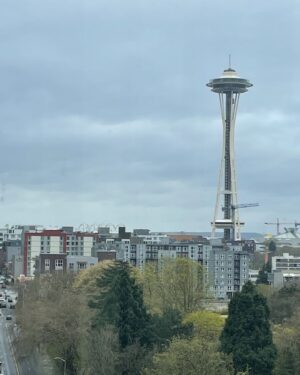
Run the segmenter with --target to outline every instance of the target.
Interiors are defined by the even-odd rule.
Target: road
[[[1,308],[0,311],[1,314],[0,319],[0,360],[2,363],[2,370],[4,375],[20,375],[19,372],[18,366],[16,362],[11,342],[9,333],[9,329],[13,327],[14,321],[6,321],[6,315],[12,315],[10,309],[5,308]]]
[[[24,357],[16,359],[14,354],[14,350],[12,344],[13,337],[16,332],[13,328],[15,328],[15,310],[8,307],[6,308],[0,308],[0,314],[1,312],[0,321],[0,360],[3,364],[2,367],[3,375],[40,375],[44,373],[41,367],[43,364],[40,359],[37,355],[33,353],[28,357]],[[8,287],[7,292],[12,298],[14,302],[17,295],[17,293]],[[7,315],[12,315],[12,320],[6,320]],[[7,300],[7,306],[11,305]],[[1,288],[0,293],[4,292]]]

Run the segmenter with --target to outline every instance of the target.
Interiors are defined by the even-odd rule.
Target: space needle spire
[[[240,227],[243,223],[240,222],[239,217],[237,195],[235,168],[234,145],[234,132],[237,112],[240,94],[248,91],[252,84],[247,80],[239,77],[236,71],[231,68],[231,59],[229,56],[229,68],[224,71],[221,77],[210,80],[207,85],[214,92],[218,94],[219,98],[223,128],[223,135],[222,156],[218,183],[216,204],[212,224],[212,237],[215,237],[216,229],[224,229],[224,241],[237,240],[241,240]],[[221,199],[223,195],[223,207],[221,207]]]

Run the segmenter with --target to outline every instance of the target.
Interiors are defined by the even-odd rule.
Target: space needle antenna
[[[229,69],[231,69],[231,54],[229,54]]]

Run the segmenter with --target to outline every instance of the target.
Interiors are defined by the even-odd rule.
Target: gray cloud
[[[228,53],[232,54],[233,65],[242,75],[254,82],[254,87],[241,98],[236,131],[236,144],[238,183],[241,202],[260,201],[261,207],[240,213],[248,223],[248,230],[264,230],[263,222],[283,216],[290,220],[298,217],[299,153],[299,65],[298,30],[300,6],[293,1],[274,1],[271,6],[257,1],[162,1],[88,1],[29,0],[25,2],[10,0],[2,3],[0,17],[0,181],[4,195],[2,223],[13,223],[78,224],[82,222],[123,222],[132,227],[147,226],[156,230],[209,230],[215,199],[222,132],[217,99],[205,86],[209,79],[219,75],[226,66]]]

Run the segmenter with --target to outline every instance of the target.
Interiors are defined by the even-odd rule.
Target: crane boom
[[[259,206],[259,203],[243,203],[241,204],[231,205],[232,214],[233,224],[234,222],[233,231],[233,240],[235,240],[236,236],[239,240],[240,238],[240,225],[239,216],[237,216],[237,221],[236,219],[236,215],[235,211],[239,209],[240,208],[256,207]],[[237,230],[237,234],[236,232]]]
[[[243,204],[231,205],[231,207],[234,211],[234,209],[244,208],[251,207],[255,207],[259,206],[259,203],[245,203]]]
[[[300,223],[296,221],[294,222],[281,222],[280,223],[279,218],[277,218],[276,222],[266,222],[263,224],[268,225],[276,225],[277,229],[277,235],[281,234],[280,233],[280,225],[294,225],[296,229],[299,225],[300,227]]]

